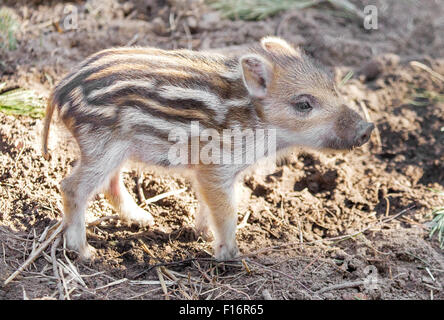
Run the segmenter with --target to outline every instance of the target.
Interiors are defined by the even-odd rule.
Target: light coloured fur
[[[198,120],[202,130],[220,133],[221,143],[226,144],[222,132],[227,129],[248,130],[276,130],[276,150],[265,148],[264,157],[294,146],[306,146],[318,149],[348,149],[366,142],[372,128],[354,112],[343,105],[331,77],[296,48],[279,38],[265,37],[259,46],[239,57],[233,58],[218,54],[193,52],[187,50],[167,51],[150,48],[131,48],[109,49],[93,55],[57,85],[49,100],[43,135],[43,154],[48,158],[47,141],[52,113],[56,107],[63,122],[76,139],[82,156],[70,176],[63,180],[61,186],[64,203],[64,221],[67,227],[65,234],[68,247],[78,251],[83,258],[92,258],[95,250],[87,244],[84,217],[88,199],[102,189],[123,221],[151,227],[155,221],[150,214],[138,207],[125,188],[119,170],[126,161],[131,160],[170,169],[185,170],[191,174],[200,205],[196,215],[196,232],[207,238],[214,236],[213,246],[216,260],[229,260],[238,256],[239,250],[236,242],[237,206],[235,187],[239,174],[249,167],[250,163],[219,164],[199,162],[173,165],[167,155],[174,142],[169,140],[169,133],[180,128],[192,136],[190,123]],[[201,145],[195,150],[189,149],[191,159],[205,148]]]

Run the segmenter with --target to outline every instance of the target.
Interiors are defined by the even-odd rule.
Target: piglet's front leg
[[[227,175],[220,171],[202,170],[197,173],[198,191],[200,195],[199,199],[205,203],[209,210],[209,222],[214,235],[214,240],[213,245],[215,258],[220,261],[225,261],[232,260],[239,255],[239,251],[236,240],[237,214],[237,208],[234,189],[234,179],[228,178]]]

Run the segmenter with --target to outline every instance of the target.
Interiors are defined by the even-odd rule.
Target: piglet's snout
[[[365,121],[361,121],[358,125],[357,133],[355,138],[354,145],[357,146],[361,146],[366,143],[369,139],[373,130],[375,127],[373,123],[370,123]]]

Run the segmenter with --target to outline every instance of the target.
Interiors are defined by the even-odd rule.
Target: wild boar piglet
[[[214,236],[213,246],[216,260],[231,260],[239,255],[235,234],[237,221],[235,182],[240,173],[260,159],[272,156],[296,146],[323,149],[348,150],[367,142],[375,125],[365,121],[354,111],[346,106],[328,72],[305,54],[282,39],[274,37],[265,37],[256,45],[237,57],[229,57],[222,54],[184,50],[167,51],[154,48],[115,48],[102,51],[89,57],[55,87],[48,101],[43,136],[43,154],[48,157],[47,141],[53,110],[57,110],[60,119],[76,140],[80,150],[80,158],[71,174],[61,182],[64,208],[64,234],[68,248],[78,251],[82,258],[87,259],[94,255],[94,249],[87,243],[84,216],[88,200],[102,189],[122,220],[142,226],[152,226],[154,222],[152,215],[139,207],[124,186],[120,171],[126,159],[169,169],[185,170],[190,173],[199,202],[199,209],[196,214],[196,233],[207,237]]]

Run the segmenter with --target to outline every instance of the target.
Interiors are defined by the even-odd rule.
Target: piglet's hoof
[[[218,261],[232,261],[234,260],[238,257],[240,253],[238,248],[237,245],[232,245],[230,246],[226,244],[220,244],[216,246],[215,251],[215,259]]]

